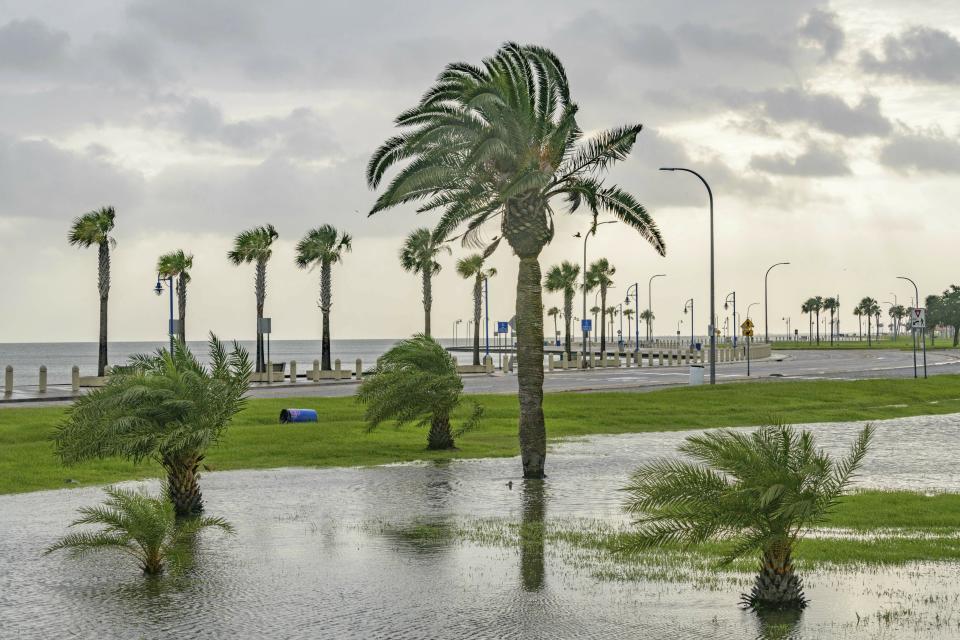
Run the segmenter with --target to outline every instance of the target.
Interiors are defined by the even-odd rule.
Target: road
[[[721,363],[717,365],[717,383],[726,383],[749,380],[826,379],[846,380],[909,377],[913,377],[913,357],[910,351],[878,350],[805,350],[775,352],[771,359],[752,363],[750,378],[746,374],[746,363]],[[642,391],[671,386],[682,386],[688,383],[688,369],[684,367],[645,367],[641,369],[632,368],[556,371],[545,375],[544,388],[547,392],[616,390],[623,391]],[[303,383],[273,387],[255,386],[250,393],[251,397],[336,397],[353,395],[358,384],[353,381],[329,381],[318,385]],[[472,394],[488,393],[512,394],[517,392],[517,375],[498,373],[491,375],[469,375],[464,377],[465,392]],[[15,402],[0,402],[0,407],[57,405],[70,401],[69,388],[52,387],[45,398],[28,389],[18,389],[12,398]],[[927,358],[929,375],[960,374],[960,350],[928,351]],[[922,377],[922,363],[918,371]]]

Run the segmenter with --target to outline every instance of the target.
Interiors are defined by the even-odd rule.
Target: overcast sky
[[[762,327],[763,273],[775,261],[791,261],[771,274],[770,331],[785,332],[784,316],[805,332],[800,305],[807,296],[840,294],[845,331],[857,326],[850,309],[863,296],[909,304],[913,289],[894,276],[914,276],[923,296],[960,282],[957,256],[960,227],[960,2],[822,1],[718,1],[532,2],[350,2],[187,0],[0,1],[0,300],[0,341],[96,340],[97,328],[96,251],[70,248],[64,240],[72,217],[109,203],[118,209],[110,316],[111,340],[163,339],[167,304],[152,294],[156,256],[177,247],[196,254],[187,323],[194,339],[212,328],[224,338],[254,336],[253,267],[232,267],[224,257],[234,233],[253,225],[274,223],[281,237],[269,269],[267,315],[273,316],[274,339],[318,337],[318,274],[297,270],[292,247],[307,229],[328,222],[354,235],[354,250],[334,272],[333,338],[396,337],[422,329],[419,281],[401,270],[396,255],[403,236],[417,226],[431,226],[437,218],[398,210],[366,218],[374,196],[363,183],[363,166],[374,148],[393,133],[392,118],[414,103],[448,61],[477,62],[507,40],[552,47],[565,64],[586,131],[637,121],[645,125],[632,156],[609,177],[636,194],[654,216],[667,242],[667,257],[661,258],[629,230],[608,224],[590,242],[590,257],[606,256],[617,267],[615,300],[638,280],[644,308],[648,276],[666,272],[654,285],[655,332],[674,333],[686,299],[694,297],[697,330],[705,331],[708,296],[708,224],[705,193],[693,176],[657,172],[658,165],[684,165],[701,171],[714,186],[716,211],[718,314],[725,294],[736,289],[740,309],[755,301],[752,315]],[[435,283],[434,333],[449,336],[453,320],[471,315],[471,288],[452,268],[465,251],[456,246]],[[517,261],[504,244],[493,259],[501,273],[491,282],[492,320],[512,316]],[[540,257],[544,269],[562,259],[580,260],[582,244],[571,235],[587,227],[587,216],[562,214],[554,241]],[[546,294],[546,307],[562,303]]]

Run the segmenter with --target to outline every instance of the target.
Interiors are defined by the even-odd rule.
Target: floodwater
[[[294,469],[208,473],[201,479],[208,511],[232,521],[238,534],[203,533],[196,550],[194,566],[183,576],[145,579],[131,563],[108,553],[76,561],[64,554],[41,556],[42,550],[62,534],[79,506],[94,504],[103,496],[97,487],[0,497],[0,638],[130,638],[530,638],[960,638],[960,570],[956,564],[937,563],[808,572],[803,576],[811,605],[797,620],[763,620],[736,607],[740,592],[748,587],[749,575],[720,573],[715,579],[671,581],[647,575],[616,579],[598,577],[573,547],[543,540],[542,530],[585,521],[624,526],[619,489],[635,465],[656,455],[670,455],[687,432],[594,437],[554,445],[548,458],[549,479],[538,483],[519,480],[517,459],[472,460],[435,464],[402,464],[363,469]],[[858,486],[960,492],[960,448],[955,446],[959,414],[882,421]],[[492,520],[524,526],[517,540],[493,544],[462,536],[423,538],[409,533],[424,525],[440,531]],[[823,446],[838,453],[846,449],[862,423],[813,425]]]

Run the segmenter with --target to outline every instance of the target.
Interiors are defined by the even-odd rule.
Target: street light
[[[724,310],[728,309],[728,303],[732,300],[733,324],[734,324],[733,331],[733,343],[734,349],[737,345],[737,335],[736,328],[737,330],[736,322],[737,324],[736,313],[736,295],[735,291],[733,291],[727,295],[724,304]]]
[[[604,224],[611,224],[617,221],[611,221],[597,222],[595,216],[589,230],[584,234],[577,232],[573,237],[583,237],[584,241],[583,254],[583,290],[582,294],[583,310],[582,318],[587,319],[587,314],[586,298],[587,286],[586,278],[587,276],[587,242],[590,236],[596,234],[597,227]],[[586,368],[588,360],[587,347],[588,332],[582,325],[582,368]]]
[[[712,191],[708,183],[700,174],[693,170],[679,167],[661,167],[660,171],[682,171],[690,173],[699,178],[706,188],[708,194],[709,204],[710,255],[710,319],[709,323],[710,343],[710,385],[716,384],[716,337],[715,326],[716,322],[715,309],[715,262],[714,239],[714,220]]]
[[[158,297],[162,295],[164,289],[162,282],[166,285],[169,292],[169,316],[168,329],[171,355],[173,354],[174,348],[174,290],[173,277],[169,276],[163,279],[158,273],[158,278],[155,286],[153,290]]]
[[[639,351],[639,322],[638,283],[634,283],[631,287],[628,287],[626,297],[623,303],[629,305],[629,301],[631,296],[630,289],[634,291],[633,295],[635,308],[634,310],[635,334],[635,353]]]
[[[765,342],[769,344],[769,333],[768,310],[768,277],[770,272],[774,267],[782,265],[789,265],[789,262],[780,262],[772,265],[766,271],[764,279],[764,302],[765,324]]]
[[[647,341],[649,342],[652,338],[652,315],[653,317],[652,308],[652,280],[658,277],[665,277],[667,274],[657,274],[650,277],[648,281],[648,317],[646,322],[647,326]]]
[[[457,319],[453,324],[453,346],[457,347],[457,336],[458,324],[462,323],[462,319]]]
[[[753,303],[748,304],[746,317],[749,319],[750,317],[750,309],[755,305],[759,304],[759,302],[753,302]]]
[[[686,300],[684,308],[684,314],[686,314],[689,310],[691,322],[690,325],[691,329],[691,333],[690,348],[693,349],[695,340],[694,335],[695,328],[694,313],[694,302],[693,298]]]
[[[925,327],[921,327],[921,333],[923,344],[923,355],[924,377],[926,380],[927,376],[926,351],[925,346]],[[914,340],[914,377],[917,378],[916,347],[916,330],[913,326],[913,318],[911,318],[911,329]],[[915,291],[915,308],[919,308],[919,294],[917,285],[912,279],[902,276],[898,276],[897,279],[903,279],[913,284]]]

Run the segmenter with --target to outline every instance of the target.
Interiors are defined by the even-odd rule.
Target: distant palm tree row
[[[801,312],[808,314],[811,338],[815,337],[816,343],[820,343],[820,328],[819,324],[821,311],[830,312],[830,343],[833,344],[835,333],[835,319],[839,309],[839,300],[834,297],[827,297],[815,296],[804,301],[801,306]],[[882,311],[876,299],[869,297],[865,297],[853,308],[852,313],[859,318],[859,338],[863,340],[863,317],[867,322],[867,339],[868,345],[872,345],[873,338],[879,336],[879,330],[881,326],[881,315]],[[889,309],[888,313],[894,324],[894,337],[898,335],[901,322],[907,315],[906,309],[901,305],[894,305]]]

